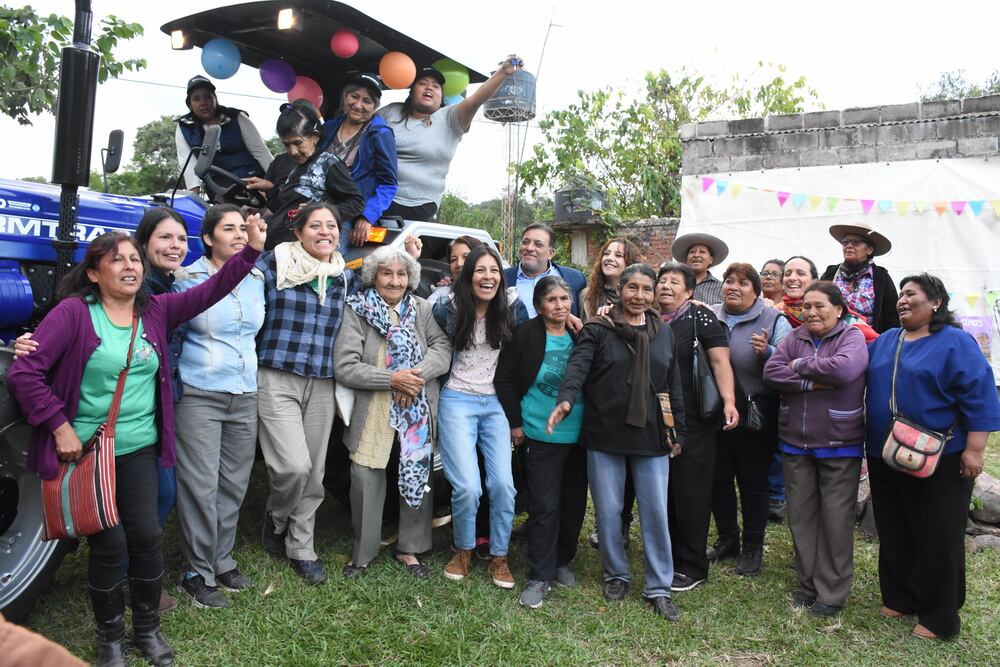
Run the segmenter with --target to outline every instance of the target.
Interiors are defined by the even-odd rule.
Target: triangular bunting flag
[[[946,211],[948,206],[947,202],[941,201],[935,201],[933,204],[934,209],[940,217]]]
[[[716,191],[717,195],[721,195],[726,189],[729,184],[727,181],[718,180],[715,184],[716,186]]]
[[[715,181],[715,179],[708,177],[704,177],[701,179],[702,191],[706,192],[712,185]]]
[[[835,197],[826,197],[826,204],[828,211],[832,212],[837,206],[840,200],[839,198]]]
[[[818,195],[810,195],[809,198],[810,207],[815,210],[822,201],[823,197]]]
[[[909,209],[911,202],[907,201],[896,201],[895,204],[900,217],[903,217]]]
[[[970,293],[965,296],[966,301],[974,311],[979,301],[980,297],[979,293]]]
[[[970,201],[969,206],[974,216],[974,217],[978,217],[984,208],[985,202],[984,200],[977,200],[975,201]]]
[[[894,203],[889,200],[878,200],[878,206],[879,210],[884,213],[889,211]]]
[[[806,200],[806,194],[797,193],[792,196],[794,206],[801,209]]]
[[[965,201],[958,200],[951,202],[951,209],[955,212],[956,216],[961,216],[966,206],[967,202]]]
[[[926,201],[915,201],[914,206],[915,210],[919,213],[925,212],[929,207],[930,203]]]
[[[990,204],[994,211],[997,217],[1000,218],[1000,200],[990,200]]]
[[[860,199],[864,215],[865,214],[869,214],[876,200],[866,199]]]
[[[790,193],[786,192],[778,192],[777,197],[779,202],[779,206],[783,206],[786,202],[789,197]]]
[[[734,198],[738,196],[742,190],[744,186],[740,184],[732,184],[732,187],[730,189],[731,194]]]

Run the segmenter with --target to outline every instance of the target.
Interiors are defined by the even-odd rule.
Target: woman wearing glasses
[[[866,223],[860,222],[852,225],[834,225],[830,227],[830,234],[841,243],[844,261],[838,265],[829,265],[820,279],[833,281],[840,289],[850,310],[861,317],[878,333],[899,326],[899,318],[896,309],[898,294],[894,283],[886,269],[873,263],[873,258],[888,253],[892,246],[888,238],[875,231]]]

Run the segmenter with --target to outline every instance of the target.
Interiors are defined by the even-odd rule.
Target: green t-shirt
[[[521,401],[522,427],[526,437],[543,442],[565,444],[573,444],[578,441],[583,419],[582,393],[578,398],[572,410],[554,429],[552,435],[546,432],[548,418],[555,406],[560,384],[563,378],[573,346],[572,337],[568,333],[561,336],[546,335],[546,345],[542,362],[535,380]]]
[[[72,424],[74,431],[84,444],[91,438],[99,426],[107,420],[117,382],[118,375],[124,366],[131,336],[131,326],[120,327],[112,324],[100,302],[88,305],[95,331],[101,342],[86,364],[82,380],[78,413]],[[143,325],[140,317],[133,352],[132,363],[126,378],[115,434],[115,456],[126,454],[156,443],[157,435],[155,420],[156,379],[159,363],[155,350],[143,337]]]

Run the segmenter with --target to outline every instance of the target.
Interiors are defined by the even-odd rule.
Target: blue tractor
[[[170,204],[184,216],[190,231],[190,262],[203,252],[198,233],[202,217],[210,202],[198,194],[182,190],[139,197],[128,197],[89,191],[91,145],[99,56],[89,47],[93,17],[89,0],[77,0],[73,44],[63,49],[56,131],[52,185],[0,179],[0,611],[11,620],[19,620],[50,582],[65,554],[77,546],[73,541],[43,541],[39,481],[25,466],[30,430],[5,384],[6,371],[12,360],[11,342],[18,334],[32,329],[52,305],[56,283],[83,255],[89,241],[107,230],[134,231],[145,209]],[[162,27],[174,48],[200,47],[213,38],[224,37],[238,44],[244,64],[255,67],[268,58],[284,58],[301,74],[313,77],[322,87],[326,100],[338,100],[344,83],[360,71],[377,71],[380,58],[388,51],[403,51],[424,66],[446,56],[340,2],[325,0],[286,0],[254,2],[218,8],[169,22]],[[421,227],[400,221],[385,223],[388,228],[369,245],[403,241],[402,235],[409,232],[453,238],[466,232],[481,237],[485,232],[424,223]],[[357,55],[345,60],[331,58],[329,44],[332,34],[343,27],[353,30],[360,38]],[[121,148],[120,131],[110,146],[106,171],[113,171]],[[214,148],[208,139],[200,151],[204,170],[210,163]],[[374,248],[356,248],[355,264]],[[485,76],[469,69],[472,83],[484,82]],[[220,182],[219,190],[232,184]]]

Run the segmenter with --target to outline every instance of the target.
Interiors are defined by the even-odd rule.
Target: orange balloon
[[[404,53],[396,51],[389,51],[381,58],[379,66],[379,73],[383,81],[388,88],[399,89],[408,88],[414,81],[416,74],[416,66],[412,59]]]

